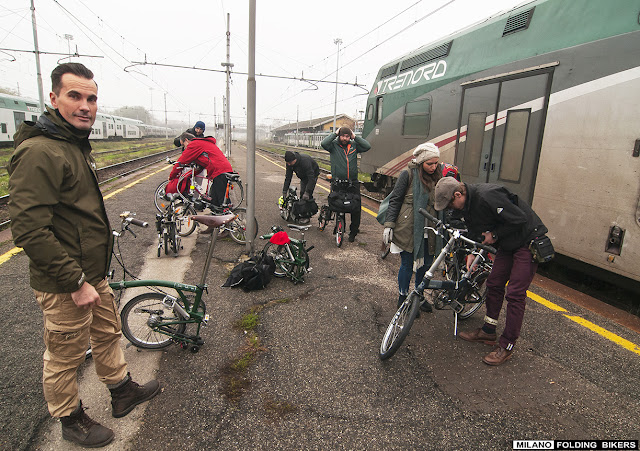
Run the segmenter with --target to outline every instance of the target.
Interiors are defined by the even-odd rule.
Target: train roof
[[[438,77],[437,69],[431,71],[431,77],[418,83],[433,82],[438,85],[488,68],[589,42],[638,30],[638,2],[604,2],[600,0],[585,0],[578,2],[562,0],[533,0],[525,3],[434,41],[389,62],[381,67],[370,95],[377,95],[382,80],[391,79],[395,76],[399,79],[405,74],[416,73],[423,68],[442,60],[446,61],[446,76]],[[398,79],[395,83],[396,90],[402,88]]]
[[[15,110],[27,111],[32,112],[41,112],[39,102],[39,100],[7,94],[0,93],[0,108],[9,108]]]

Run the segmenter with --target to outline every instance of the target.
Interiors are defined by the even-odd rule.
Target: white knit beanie
[[[423,143],[417,147],[413,152],[414,157],[415,157],[413,161],[417,164],[421,164],[426,161],[433,158],[440,158],[440,153],[438,148],[435,144],[431,143]]]

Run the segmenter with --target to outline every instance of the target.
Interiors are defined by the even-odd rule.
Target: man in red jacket
[[[212,204],[218,206],[222,205],[225,195],[227,180],[224,174],[233,170],[229,162],[221,151],[216,145],[216,141],[214,137],[198,138],[191,134],[186,132],[180,136],[180,143],[184,146],[184,150],[174,166],[169,178],[171,182],[167,185],[166,192],[177,192],[177,185],[179,177],[184,167],[192,163],[196,163],[200,168],[197,173],[199,173],[205,168],[207,172],[206,177],[212,181],[209,192]],[[187,188],[186,183],[179,188],[183,193]]]

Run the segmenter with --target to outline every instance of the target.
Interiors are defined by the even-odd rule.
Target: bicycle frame
[[[207,288],[206,280],[217,239],[217,227],[233,219],[233,214],[219,217],[208,217],[204,220],[197,219],[202,217],[193,217],[202,222],[207,221],[216,226],[210,242],[200,281],[197,285],[186,284],[178,282],[152,279],[142,280],[125,280],[127,272],[123,262],[119,262],[124,270],[123,280],[108,283],[114,291],[121,291],[127,288],[146,287],[157,293],[164,294],[162,304],[175,313],[177,319],[165,319],[161,317],[162,312],[140,309],[140,313],[151,314],[145,324],[153,331],[169,337],[184,348],[189,347],[192,352],[197,352],[204,342],[200,336],[201,327],[207,324],[209,318],[202,297]],[[123,219],[121,232],[112,231],[117,239],[124,234],[131,223],[145,228],[149,224],[129,218],[127,213],[125,218],[122,214]],[[184,325],[184,327],[190,324],[196,324],[195,334],[188,334],[175,331],[172,326]],[[161,288],[173,289],[177,293],[177,297],[164,292]],[[123,326],[123,332],[132,343],[137,344],[128,334],[127,330]],[[188,295],[190,293],[196,293],[192,301]],[[133,298],[128,304],[137,299]],[[123,324],[127,320],[123,318]],[[127,305],[123,310],[127,310]]]
[[[271,241],[266,244],[264,248],[265,251],[272,243],[282,247],[285,251],[285,255],[279,254],[273,257],[277,267],[283,270],[285,274],[296,284],[304,281],[304,276],[310,271],[309,264],[308,252],[314,248],[314,246],[305,249],[306,240],[304,238],[304,232],[310,226],[300,226],[289,224],[290,228],[300,231],[303,237],[299,240],[289,237],[286,243],[279,245]],[[272,233],[263,235],[259,238],[270,240],[277,233],[284,230],[280,227],[275,225],[272,229]]]
[[[449,235],[448,240],[425,274],[421,282],[407,297],[398,308],[384,334],[380,348],[380,358],[384,360],[392,356],[400,346],[408,334],[414,320],[417,316],[420,304],[424,301],[424,291],[428,289],[441,290],[447,293],[446,299],[454,314],[454,337],[457,336],[458,315],[462,312],[467,301],[466,297],[474,288],[472,280],[475,275],[481,276],[484,272],[476,273],[476,268],[483,269],[486,252],[497,253],[494,248],[474,241],[463,236],[461,230],[449,228],[442,222],[421,208],[419,212],[437,225],[433,227],[425,227],[426,230],[431,230],[437,235],[445,237],[445,233]],[[475,257],[468,271],[463,270],[460,278],[448,281],[434,280],[434,276],[437,270],[454,248],[460,241],[482,250],[474,253]]]

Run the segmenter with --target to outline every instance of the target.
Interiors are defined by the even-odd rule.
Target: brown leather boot
[[[464,340],[472,342],[479,342],[484,343],[490,345],[496,345],[497,333],[490,334],[483,331],[481,327],[471,332],[460,332],[458,336]]]
[[[497,366],[502,364],[511,358],[513,350],[508,350],[499,346],[490,353],[483,358],[483,362],[489,365],[493,366]]]
[[[128,372],[126,381],[122,386],[110,390],[112,398],[112,417],[119,418],[124,416],[129,413],[139,404],[155,397],[160,392],[160,384],[155,379],[142,386],[132,381]]]
[[[62,437],[66,440],[87,448],[93,448],[102,447],[112,442],[114,435],[112,430],[101,425],[92,419],[85,413],[81,402],[77,409],[68,416],[60,418],[62,426]]]

